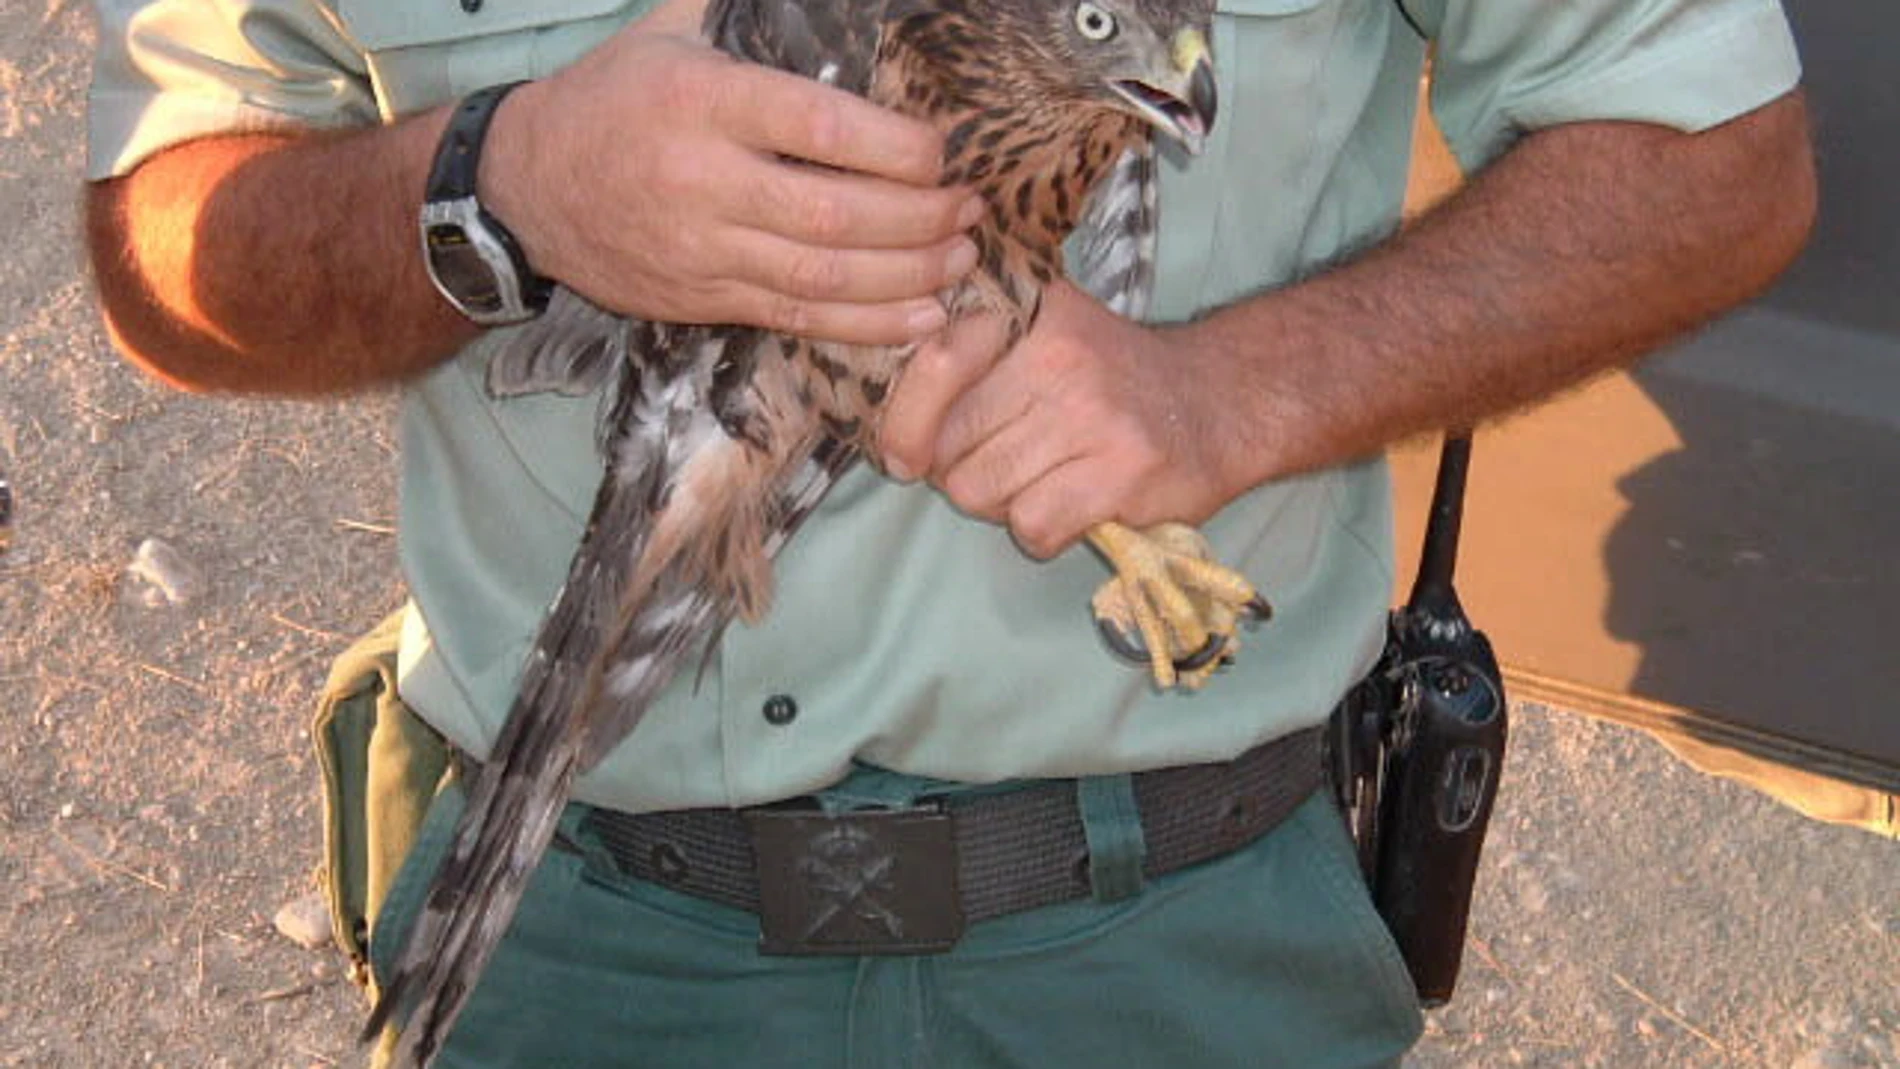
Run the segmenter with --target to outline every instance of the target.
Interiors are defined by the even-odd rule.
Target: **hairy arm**
[[[1231,308],[1183,331],[1182,339],[1217,360],[1232,357],[1240,388],[1269,394],[1273,426],[1229,417],[1221,432],[1235,437],[1225,462],[1243,483],[1326,466],[1423,432],[1476,425],[1639,357],[1764,290],[1804,245],[1815,212],[1815,183],[1803,101],[1792,95],[1716,129],[1692,136],[1646,125],[1598,123],[1556,128],[1532,136],[1415,227],[1356,264],[1269,299]],[[1245,359],[1246,339],[1265,330],[1290,341],[1273,364]]]
[[[183,388],[295,395],[334,393],[390,381],[422,371],[474,337],[478,330],[436,294],[424,270],[417,245],[415,213],[434,144],[447,117],[445,110],[382,129],[293,137],[239,136],[195,141],[159,154],[125,177],[95,184],[88,191],[87,234],[93,269],[109,331],[120,350],[151,373]]]
[[[975,263],[975,249],[962,234],[982,208],[969,191],[937,187],[942,144],[935,130],[813,81],[736,62],[681,34],[696,23],[698,4],[685,0],[623,31],[571,67],[516,91],[499,107],[478,176],[483,199],[518,237],[534,267],[615,312],[671,321],[749,323],[853,342],[901,343],[937,331],[945,319],[935,293]],[[413,376],[462,348],[478,331],[434,291],[422,262],[416,219],[434,149],[447,117],[446,107],[384,128],[284,137],[238,136],[203,139],[167,149],[122,178],[97,183],[88,192],[88,244],[108,327],[122,351],[160,378],[189,389],[296,395],[335,394]],[[814,169],[791,160],[816,160],[837,170]]]
[[[1200,521],[1255,485],[1369,455],[1397,440],[1437,429],[1472,426],[1628,361],[1761,291],[1797,254],[1811,225],[1815,193],[1804,106],[1797,93],[1710,131],[1692,135],[1638,124],[1585,123],[1535,132],[1410,231],[1356,261],[1301,284],[1236,304],[1192,324],[1151,330],[1119,319],[1071,289],[1052,290],[1032,334],[1000,359],[976,327],[920,354],[894,397],[883,440],[895,469],[927,474],[965,511],[1008,524],[1025,548],[1042,557],[1058,552],[1098,521]]]

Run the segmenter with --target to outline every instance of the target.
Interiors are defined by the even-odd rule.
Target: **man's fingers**
[[[1002,523],[1008,519],[1008,507],[1018,494],[1057,468],[1081,454],[1072,438],[1044,433],[1035,420],[1020,419],[1008,424],[943,473],[938,482],[947,496],[965,512]]]
[[[1038,559],[1050,559],[1074,543],[1096,524],[1114,518],[1110,507],[1117,491],[1116,480],[1098,464],[1084,459],[1066,462],[1047,474],[1010,501],[1008,523],[1012,535],[1024,551]]]
[[[1029,411],[1036,399],[1036,383],[1025,380],[1019,361],[1001,366],[958,396],[942,419],[934,446],[935,471],[945,473],[957,466]]]
[[[735,319],[743,323],[793,335],[859,345],[905,345],[933,335],[943,329],[947,318],[942,306],[934,297],[867,304],[803,299],[755,286],[739,284],[732,303],[741,310]]]
[[[1004,351],[1008,341],[1006,320],[998,314],[963,318],[941,336],[924,343],[910,361],[886,409],[880,435],[880,450],[886,469],[899,479],[909,479],[932,469],[935,464],[935,444],[944,415],[960,395],[989,370]]]
[[[723,190],[730,201],[724,208],[734,221],[807,244],[838,248],[893,249],[928,245],[969,229],[981,218],[985,207],[980,197],[962,188],[922,188],[872,177],[821,169],[775,158],[757,160]]]
[[[872,303],[931,297],[967,273],[976,264],[977,250],[969,240],[958,236],[926,248],[898,250],[845,250],[815,247],[754,231],[740,232],[730,251],[733,261],[727,270],[741,280],[794,297],[828,301]]]
[[[880,176],[916,186],[936,186],[942,171],[942,138],[933,127],[880,107],[854,95],[799,76],[758,66],[739,65],[730,77],[717,82],[711,105],[714,121],[738,140],[760,150],[856,172]]]

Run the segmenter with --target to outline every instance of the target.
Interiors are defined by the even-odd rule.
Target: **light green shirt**
[[[1238,664],[1197,695],[1155,694],[1142,670],[1114,661],[1096,639],[1085,605],[1106,571],[1083,550],[1042,565],[1021,556],[1003,531],[962,517],[931,489],[892,485],[863,470],[846,479],[780,558],[775,608],[760,627],[732,626],[696,683],[690,670],[653,708],[638,731],[579,784],[582,799],[629,810],[756,803],[809,791],[839,779],[856,760],[913,774],[967,782],[1118,771],[1221,759],[1321,719],[1377,654],[1393,579],[1386,469],[1372,462],[1260,487],[1205,525],[1221,559],[1244,569],[1276,606],[1273,621],[1246,636]],[[1289,281],[1391,234],[1399,218],[1423,46],[1388,0],[1220,0],[1214,38],[1223,113],[1202,159],[1165,163],[1157,318],[1176,321]],[[453,0],[153,0],[103,0],[100,57],[92,96],[91,174],[120,174],[164,146],[222,131],[364,124],[417,112],[491,83],[550,74],[647,7],[641,0],[488,0],[472,15]],[[408,388],[403,413],[402,558],[416,607],[404,642],[402,692],[420,713],[462,747],[484,754],[506,713],[531,634],[564,575],[601,471],[592,443],[596,402],[543,396],[491,402],[481,388],[488,343],[481,342]],[[1432,107],[1463,164],[1479,168],[1526,130],[1574,120],[1628,118],[1697,131],[1762,105],[1795,85],[1800,66],[1777,0],[1413,0],[1413,13],[1439,33]],[[761,714],[770,696],[794,697],[798,716],[775,726]]]

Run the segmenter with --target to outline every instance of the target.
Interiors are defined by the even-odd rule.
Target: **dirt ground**
[[[304,731],[329,658],[402,599],[393,553],[393,405],[386,399],[314,407],[184,397],[144,380],[116,360],[97,326],[74,242],[91,13],[75,0],[0,0],[0,281],[0,462],[18,498],[16,538],[0,560],[0,1042],[0,1066],[305,1066],[359,1063],[351,1038],[363,1007],[331,954],[300,949],[272,927],[277,907],[309,891],[318,840],[316,777]],[[1813,824],[1742,789],[1686,771],[1645,738],[1554,710],[1521,708],[1459,1000],[1434,1016],[1416,1066],[1629,1066],[1900,1067],[1900,848],[1870,835]],[[202,590],[186,603],[152,605],[126,567],[144,538],[167,541],[203,574]]]

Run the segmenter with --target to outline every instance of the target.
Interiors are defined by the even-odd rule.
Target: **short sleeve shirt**
[[[1224,759],[1281,734],[1318,723],[1377,655],[1394,579],[1386,469],[1376,459],[1256,488],[1203,526],[1221,559],[1244,570],[1275,605],[1274,620],[1244,635],[1239,661],[1199,694],[1156,693],[1142,670],[1115,661],[1096,638],[1085,607],[1105,568],[1084,549],[1041,564],[1021,556],[1003,530],[965,518],[927,487],[893,485],[862,469],[845,479],[778,560],[775,606],[759,626],[736,625],[652,707],[641,727],[577,785],[581,799],[626,810],[755,804],[822,788],[861,763],[959,783],[1103,773]],[[1156,319],[1178,321],[1286,284],[1390,236],[1398,224],[1424,47],[1411,21],[1436,35],[1432,107],[1462,163],[1479,169],[1530,130],[1571,121],[1617,118],[1698,131],[1763,105],[1796,85],[1800,65],[1778,0],[1412,0],[1409,21],[1392,0],[1218,0],[1214,38],[1222,116],[1200,159],[1164,159]],[[118,175],[165,146],[226,131],[349,126],[396,120],[496,82],[549,75],[645,10],[639,0],[486,0],[470,13],[456,0],[101,0],[102,30],[91,117],[91,174]],[[507,712],[519,667],[577,543],[602,467],[592,445],[597,399],[538,396],[492,401],[481,386],[493,334],[405,389],[400,553],[414,600],[402,656],[402,694],[462,748],[484,755]]]

